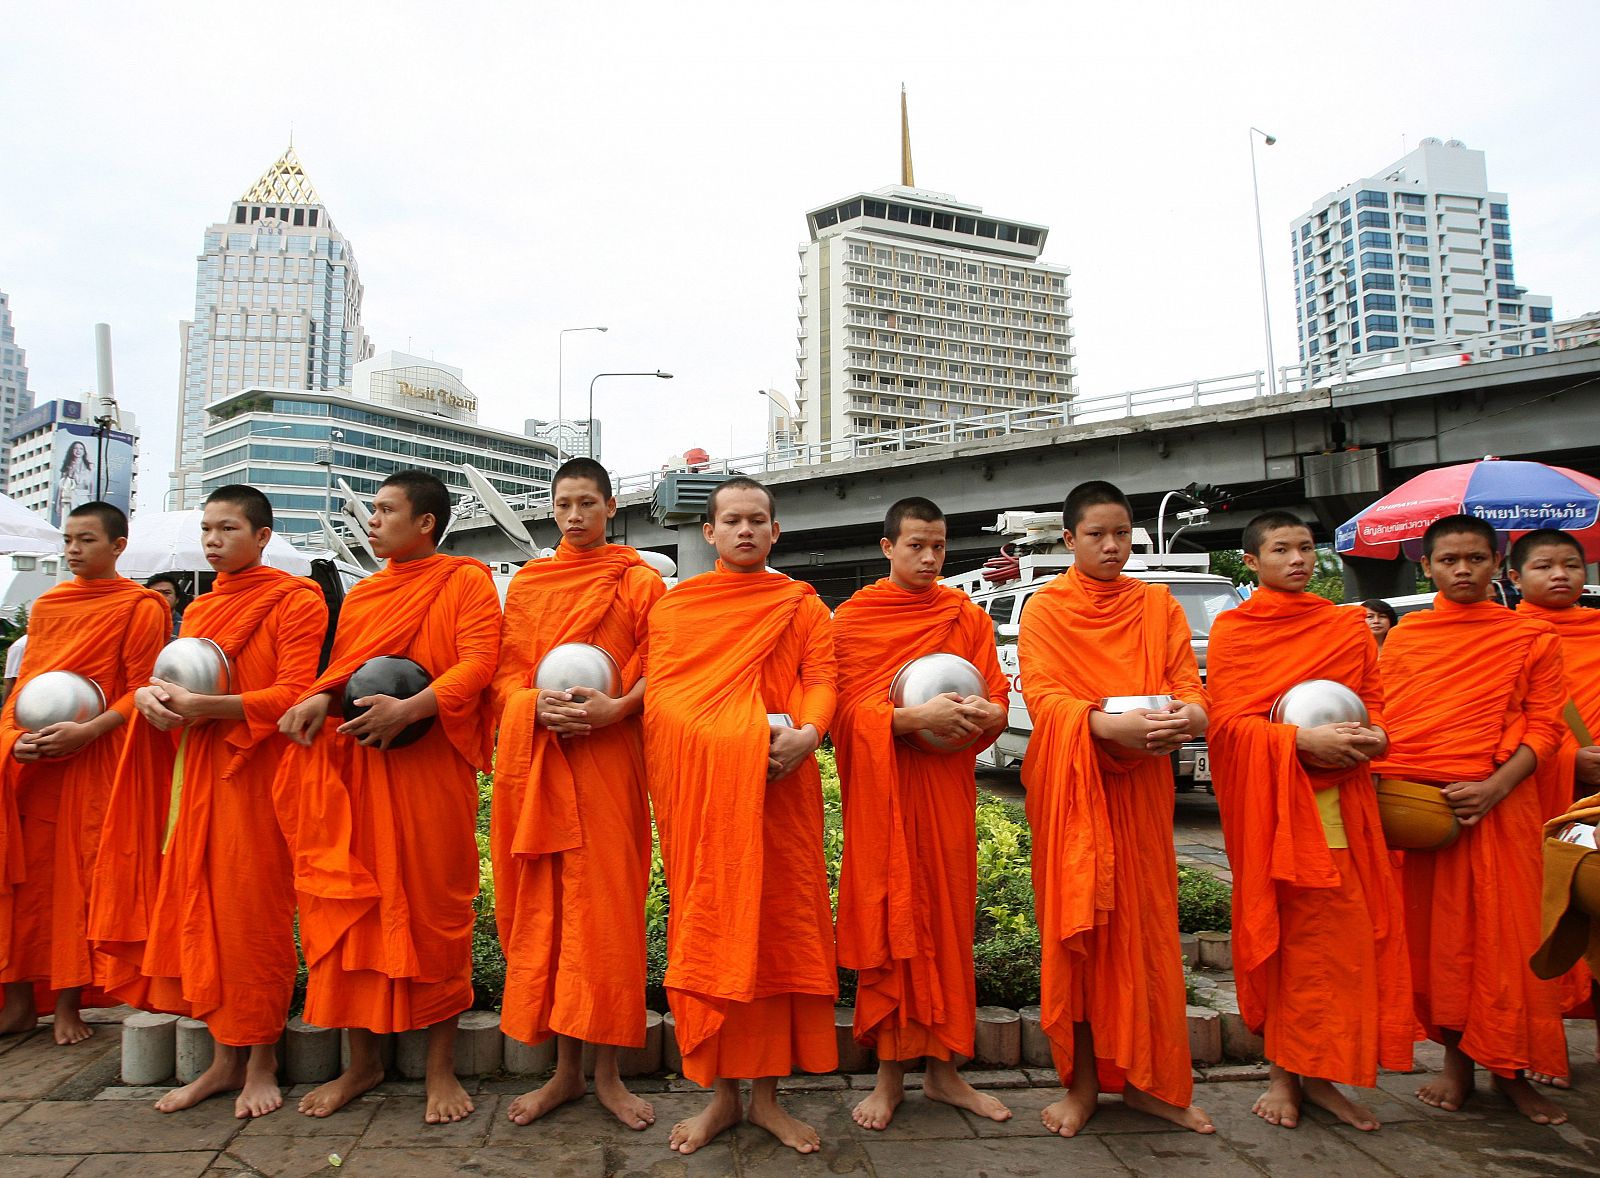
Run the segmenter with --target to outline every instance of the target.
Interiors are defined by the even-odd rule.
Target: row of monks
[[[38,599],[18,688],[46,670],[75,670],[102,685],[110,707],[91,721],[21,729],[12,696],[0,717],[0,1033],[22,1032],[52,1011],[58,1044],[87,1037],[81,1007],[122,1003],[204,1019],[217,1045],[210,1070],[157,1102],[168,1113],[226,1091],[244,1118],[280,1107],[275,1054],[296,979],[296,927],[308,970],[305,1021],[350,1030],[347,1069],[300,1100],[299,1112],[325,1118],[382,1080],[381,1035],[427,1029],[426,1120],[459,1121],[474,1105],[453,1073],[456,1016],[471,1005],[478,771],[494,768],[491,843],[498,927],[507,963],[502,1029],[528,1044],[559,1036],[555,1075],[507,1110],[522,1125],[585,1093],[583,1045],[594,1044],[594,1095],[627,1127],[646,1130],[655,1111],[618,1077],[617,1050],[643,1043],[652,812],[671,900],[666,985],[687,1076],[712,1090],[705,1109],[670,1129],[669,1148],[689,1154],[745,1118],[802,1153],[819,1149],[819,1136],[778,1102],[778,1077],[836,1067],[837,966],[860,972],[853,1034],[879,1057],[878,1083],[853,1114],[867,1130],[889,1126],[919,1059],[925,1096],[1001,1121],[1012,1114],[956,1070],[974,1039],[975,755],[1005,727],[1008,691],[985,612],[941,582],[946,522],[928,499],[903,499],[887,513],[882,544],[890,573],[830,613],[810,587],[766,567],[780,530],[771,491],[745,477],[722,483],[706,511],[717,569],[668,588],[634,550],[605,542],[615,503],[605,469],[580,457],[558,470],[552,493],[561,546],[518,571],[502,609],[487,568],[435,550],[451,511],[446,487],[421,471],[395,474],[377,492],[368,536],[386,565],[349,592],[320,672],[328,609],[316,584],[261,565],[273,518],[266,497],[247,485],[213,491],[201,526],[216,585],[185,611],[182,633],[218,643],[233,667],[232,695],[200,695],[151,675],[169,628],[165,600],[116,573],[128,521],[109,504],[81,506],[64,528],[72,579]],[[1305,592],[1316,559],[1310,529],[1290,515],[1253,520],[1243,544],[1261,588],[1215,623],[1203,686],[1183,612],[1166,588],[1123,576],[1134,529],[1129,501],[1110,483],[1085,483],[1065,499],[1065,527],[1077,559],[1028,602],[1019,647],[1033,735],[1024,770],[1042,963],[1041,1010],[1066,1094],[1042,1113],[1050,1130],[1072,1137],[1111,1091],[1133,1108],[1204,1133],[1214,1127],[1194,1103],[1177,920],[1171,751],[1208,731],[1235,889],[1234,955],[1244,1018],[1264,1036],[1273,1076],[1256,1112],[1291,1127],[1306,1099],[1367,1130],[1377,1119],[1335,1085],[1373,1086],[1379,1066],[1406,1069],[1423,1035],[1446,1045],[1446,1066],[1418,1095],[1445,1110],[1465,1103],[1479,1065],[1529,1118],[1558,1123],[1562,1110],[1527,1081],[1567,1076],[1561,1012],[1588,995],[1588,973],[1540,982],[1526,964],[1539,943],[1541,825],[1600,779],[1600,753],[1563,729],[1563,655],[1594,678],[1600,631],[1576,604],[1584,560],[1570,536],[1539,532],[1513,554],[1528,602],[1515,614],[1490,601],[1497,537],[1479,521],[1456,516],[1429,529],[1425,567],[1440,589],[1433,611],[1405,619],[1379,651],[1360,614]],[[1439,784],[1463,831],[1447,850],[1391,856],[1378,825],[1374,774]],[[1267,719],[1279,693],[1308,678],[1337,679],[1362,695],[1369,722],[1296,729]],[[976,665],[988,690],[896,708],[889,682],[906,660],[942,651]],[[602,646],[622,668],[618,694],[534,686],[542,655],[572,641]],[[817,748],[831,732],[843,784],[845,843],[836,919],[830,905]],[[347,680],[372,658],[399,655],[431,673],[422,691],[339,702]],[[1168,707],[1110,714],[1101,699],[1169,695]],[[934,754],[896,738],[920,730],[965,749]]]

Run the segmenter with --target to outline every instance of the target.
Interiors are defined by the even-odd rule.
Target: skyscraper
[[[351,247],[332,222],[291,146],[232,207],[229,218],[207,229],[198,263],[194,317],[180,327],[183,361],[170,506],[195,506],[201,501],[202,435],[208,424],[205,407],[246,387],[322,390],[338,388],[349,381],[355,364],[372,356],[373,348],[361,324],[362,287]]]
[[[800,247],[796,423],[800,442],[814,446],[854,436],[1017,409],[1060,405],[1073,394],[1073,337],[1067,267],[1038,262],[1049,230],[1043,225],[985,216],[981,207],[914,186],[909,139],[902,102],[902,183],[848,196],[807,213],[810,241]]]
[[[1458,141],[1425,138],[1417,148],[1374,176],[1356,180],[1321,198],[1292,225],[1291,240],[1299,357],[1313,378],[1341,362],[1404,346],[1550,323],[1553,317],[1551,298],[1530,294],[1516,281],[1507,195],[1487,190],[1485,154]]]
[[[25,350],[16,346],[11,307],[7,293],[0,290],[0,487],[5,486],[9,463],[10,446],[5,440],[9,438],[19,417],[33,408],[34,398],[28,387],[28,373]]]

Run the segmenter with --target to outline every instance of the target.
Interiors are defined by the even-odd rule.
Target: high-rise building
[[[170,506],[194,506],[200,502],[203,435],[208,425],[207,407],[248,387],[318,390],[336,389],[351,381],[354,366],[374,352],[361,323],[362,288],[352,248],[332,222],[291,146],[233,205],[228,219],[207,229],[198,263],[194,319],[181,324],[182,374]]]
[[[86,393],[81,400],[53,399],[17,417],[4,437],[11,456],[5,490],[9,497],[59,527],[74,508],[96,499],[113,503],[132,516],[136,502],[139,431],[133,413],[123,410],[113,418],[95,419],[96,398]]]
[[[600,419],[547,419],[525,419],[525,434],[556,448],[563,459],[574,457],[599,457],[603,434]]]
[[[8,440],[19,417],[33,408],[34,401],[33,394],[29,389],[25,350],[16,345],[11,306],[6,292],[0,290],[0,486],[6,485],[10,448]]]
[[[1048,232],[1046,226],[985,215],[981,207],[913,186],[908,134],[902,134],[902,184],[848,196],[808,212],[809,241],[800,246],[796,411],[799,441],[815,446],[867,434],[1020,409],[1064,404],[1074,392],[1073,340],[1067,267],[1039,262]]]
[[[1291,238],[1299,358],[1313,377],[1345,361],[1396,348],[1551,323],[1553,315],[1551,298],[1529,294],[1516,280],[1507,195],[1488,190],[1485,155],[1457,140],[1426,139],[1393,165],[1320,198],[1292,225]],[[1519,354],[1516,344],[1502,353]]]

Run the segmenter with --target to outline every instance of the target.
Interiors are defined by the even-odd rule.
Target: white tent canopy
[[[205,558],[201,534],[202,510],[198,508],[182,511],[136,514],[131,521],[129,543],[118,563],[118,571],[130,578],[141,580],[159,572],[204,572],[212,570]],[[263,563],[297,575],[307,575],[311,569],[310,559],[275,532],[265,550]]]
[[[10,497],[0,494],[0,553],[25,552],[55,553],[61,551],[63,540],[61,532],[42,517],[23,507]]]

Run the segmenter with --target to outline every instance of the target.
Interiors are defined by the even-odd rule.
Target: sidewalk
[[[1014,1109],[1014,1120],[997,1125],[910,1094],[889,1130],[876,1134],[855,1127],[849,1111],[870,1084],[870,1076],[799,1078],[789,1083],[789,1108],[821,1131],[824,1150],[803,1159],[747,1124],[688,1159],[677,1157],[665,1145],[671,1124],[701,1107],[704,1096],[685,1081],[639,1081],[656,1105],[657,1125],[638,1135],[623,1129],[589,1098],[526,1128],[510,1124],[504,1111],[528,1079],[466,1081],[479,1106],[468,1120],[451,1126],[425,1126],[420,1082],[392,1082],[324,1121],[302,1117],[292,1107],[304,1088],[290,1091],[285,1109],[249,1123],[233,1119],[231,1099],[218,1099],[182,1113],[162,1116],[149,1106],[164,1089],[131,1089],[117,1085],[119,1023],[99,1023],[93,1040],[70,1048],[56,1048],[46,1029],[0,1041],[0,1174],[8,1178],[244,1178],[249,1175],[327,1175],[405,1178],[460,1174],[588,1178],[616,1175],[682,1176],[855,1175],[933,1178],[965,1176],[1254,1174],[1354,1178],[1370,1175],[1592,1175],[1600,1171],[1600,1083],[1592,1024],[1568,1024],[1577,1090],[1554,1095],[1572,1116],[1568,1125],[1546,1129],[1521,1120],[1483,1081],[1465,1112],[1445,1115],[1416,1101],[1417,1075],[1386,1075],[1366,1097],[1385,1124],[1377,1134],[1359,1134],[1311,1108],[1295,1131],[1271,1128],[1249,1112],[1262,1085],[1260,1068],[1213,1069],[1194,1097],[1219,1126],[1214,1138],[1169,1130],[1161,1122],[1126,1112],[1112,1097],[1077,1140],[1053,1139],[1040,1125],[1039,1110],[1060,1096],[1052,1073],[1017,1070],[973,1075]],[[1438,1048],[1419,1044],[1419,1066],[1438,1066]]]

